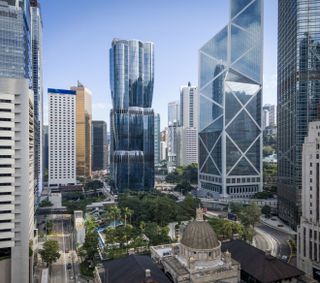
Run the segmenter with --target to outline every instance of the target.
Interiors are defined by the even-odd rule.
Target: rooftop
[[[201,208],[197,209],[197,215],[196,219],[188,224],[185,229],[182,236],[181,243],[189,248],[202,250],[211,249],[215,248],[219,246],[219,242],[216,234],[209,223],[203,220],[203,212]]]
[[[109,282],[116,283],[121,283],[125,282],[136,283],[150,282],[157,283],[171,283],[171,282],[152,260],[149,256],[135,255],[131,255],[124,258],[113,260],[103,262],[105,270],[104,274],[99,274],[103,283],[104,281],[104,275],[107,274]],[[152,277],[146,278],[146,270],[149,269]]]
[[[280,282],[280,281],[298,277],[305,273],[295,267],[280,260],[270,255],[266,255],[264,251],[258,249],[243,241],[239,240],[235,240],[231,241],[222,243],[222,252],[229,251],[231,254],[233,259],[239,262],[241,266],[241,270],[252,276],[260,282],[264,283],[275,282]]]

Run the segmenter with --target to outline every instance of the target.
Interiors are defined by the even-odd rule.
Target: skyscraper
[[[261,127],[262,73],[263,9],[263,0],[247,1],[231,0],[230,22],[200,49],[200,69],[199,80],[200,102],[199,157],[199,181],[201,189],[205,190],[212,195],[226,197],[249,197],[262,190],[262,131]]]
[[[190,81],[187,86],[181,86],[180,91],[180,126],[177,130],[177,166],[184,166],[188,165],[192,163],[198,163],[198,139],[199,107],[199,96],[198,92],[197,87],[191,85]]]
[[[320,121],[317,121],[309,123],[309,131],[306,137],[303,145],[302,156],[302,214],[298,230],[297,245],[297,261],[298,267],[311,276],[320,272],[320,258],[319,241],[318,236],[320,231],[320,227],[319,223],[320,219],[320,201],[319,203],[320,189],[319,185],[320,179],[320,161],[319,157],[320,153]],[[319,280],[319,275],[315,278]]]
[[[101,170],[102,170],[106,169],[107,161],[107,157],[106,153],[107,147],[106,148],[107,142],[107,125],[105,121],[92,121],[92,171]]]
[[[302,145],[307,134],[308,126],[309,122],[319,119],[320,99],[320,63],[319,59],[320,53],[320,0],[294,0],[290,1],[282,0],[278,0],[278,104],[277,117],[278,136],[277,140],[278,160],[278,207],[279,217],[289,224],[295,229],[298,224],[301,213],[302,163]]]
[[[111,144],[110,155],[111,153],[111,172],[117,189],[123,191],[127,189],[138,190],[150,189],[154,187],[154,113],[151,107],[152,102],[154,79],[154,44],[149,42],[144,43],[136,40],[124,40],[114,39],[110,51],[110,76],[111,92],[113,107],[110,114]]]
[[[188,85],[182,86],[180,88],[180,125],[184,127],[198,128],[199,118],[199,96],[198,91],[196,86],[192,86],[190,82],[189,81]]]
[[[72,90],[54,89],[48,89],[49,99],[49,176],[48,183],[50,187],[57,187],[76,183],[76,91]]]
[[[159,165],[160,161],[160,114],[156,113],[154,117],[155,117],[154,126],[154,163],[156,165],[154,166]]]
[[[44,181],[48,181],[48,177],[49,161],[49,150],[48,152],[49,144],[49,132],[48,125],[43,125],[43,162],[43,173],[44,171],[43,177]]]
[[[275,126],[276,124],[276,106],[274,105],[267,104],[263,106],[263,116],[262,121],[263,129],[270,126]]]
[[[31,79],[31,30],[29,1],[17,0],[2,0],[0,8],[0,22],[1,40],[5,45],[0,50],[0,77],[21,78]]]
[[[33,94],[29,87],[29,80],[24,79],[4,78],[0,78],[0,119],[1,123],[0,138],[1,145],[0,152],[0,162],[1,166],[0,183],[1,190],[0,201],[1,218],[0,239],[0,256],[9,256],[11,263],[11,275],[9,275],[10,271],[1,269],[0,276],[0,282],[28,282],[28,277],[32,278],[32,268],[29,264],[29,245],[35,244],[34,239],[34,155]],[[11,277],[11,281],[6,280]]]
[[[1,147],[0,152],[0,162],[1,166],[0,183],[1,190],[0,201],[1,220],[0,239],[0,258],[6,258],[1,260],[0,273],[0,282],[28,282],[33,280],[32,268],[32,261],[29,256],[29,248],[35,245],[34,213],[34,101],[33,93],[30,89],[31,84],[31,30],[29,1],[15,0],[3,0],[0,6],[0,40],[1,44],[0,51],[0,119],[1,123],[0,136]]]
[[[168,125],[175,123],[178,125],[180,124],[180,108],[179,101],[173,101],[168,103]]]
[[[79,82],[76,87],[71,87],[71,91],[72,90],[76,92],[76,175],[83,177],[91,177],[92,157],[91,155],[92,147],[92,94],[90,90]]]
[[[37,0],[30,1],[31,5],[31,39],[32,61],[32,87],[34,95],[34,155],[35,159],[34,162],[35,170],[34,174],[35,180],[35,192],[36,198],[40,196],[42,190],[43,174],[43,100],[42,69],[42,22],[40,9],[40,5]]]

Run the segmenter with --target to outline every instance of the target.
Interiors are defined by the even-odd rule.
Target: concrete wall
[[[11,282],[11,260],[9,257],[8,259],[0,260],[0,282]]]

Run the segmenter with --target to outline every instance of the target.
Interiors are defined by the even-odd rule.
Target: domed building
[[[185,228],[180,243],[176,244],[156,246],[151,248],[152,257],[163,267],[164,271],[174,283],[203,283],[222,282],[235,283],[240,281],[240,264],[232,259],[231,255],[228,251],[224,253],[221,252],[221,244],[216,234],[208,222],[204,221],[202,209],[198,208],[197,211],[196,219],[188,224]]]

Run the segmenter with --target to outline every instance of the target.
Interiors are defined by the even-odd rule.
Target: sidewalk
[[[260,217],[260,222],[268,226],[277,230],[288,234],[292,236],[294,236],[297,234],[292,228],[287,225],[277,217],[275,216],[274,216],[270,218],[266,218],[263,216]]]

